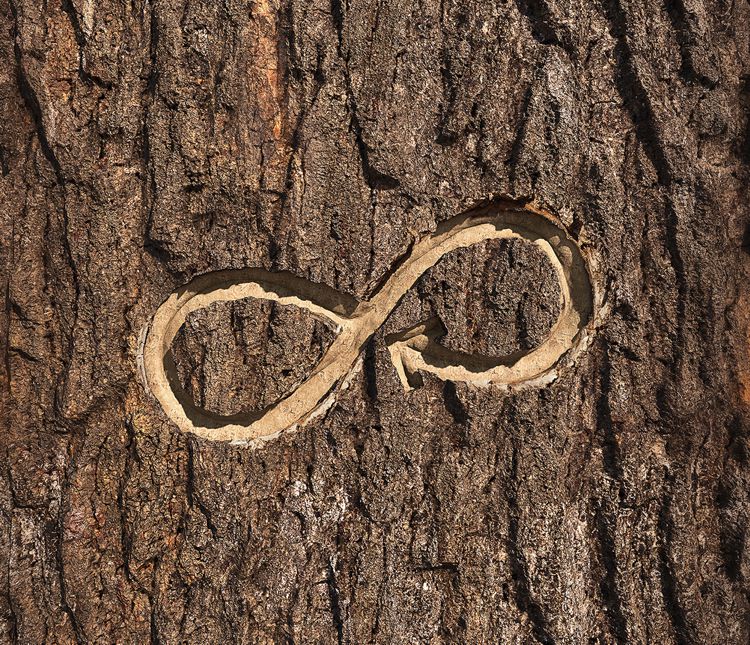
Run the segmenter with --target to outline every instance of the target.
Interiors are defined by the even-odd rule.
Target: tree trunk
[[[313,0],[161,0],[122,2],[1,0],[0,255],[5,304],[1,318],[0,641],[24,643],[456,643],[747,643],[750,638],[750,93],[750,6],[745,0],[420,2]],[[365,308],[452,218],[507,208],[524,222],[545,221],[561,233],[480,241],[445,253],[379,315],[325,397],[264,441],[220,428],[227,416],[276,409],[332,354],[339,328],[300,305],[306,287]],[[219,298],[189,313],[170,344],[174,370],[166,390],[218,421],[198,435],[178,423],[150,381],[147,348],[160,306],[200,276],[253,268],[284,279],[289,298]],[[472,361],[527,354],[560,331],[566,286],[544,249],[566,245],[562,264],[584,258],[593,300],[576,342],[542,378],[486,384]],[[412,360],[426,343],[442,343],[443,371],[394,359],[394,337],[428,319],[445,326],[443,339],[412,341]]]

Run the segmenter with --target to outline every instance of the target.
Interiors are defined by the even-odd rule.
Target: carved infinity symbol
[[[287,272],[271,272],[260,269],[226,270],[201,275],[176,291],[158,308],[146,332],[142,356],[145,381],[169,418],[182,430],[216,440],[267,440],[292,427],[303,423],[320,410],[338,384],[350,373],[369,338],[377,331],[416,280],[448,252],[492,239],[520,238],[536,244],[550,260],[559,281],[561,312],[546,341],[532,350],[498,358],[452,352],[435,341],[445,331],[435,318],[385,339],[393,362],[406,391],[421,382],[420,372],[430,372],[441,379],[485,385],[496,384],[507,386],[542,385],[556,378],[555,368],[565,356],[569,362],[585,347],[590,334],[596,300],[588,267],[580,249],[554,217],[506,201],[455,217],[439,225],[436,231],[413,245],[410,252],[371,298],[360,302],[329,287],[299,278]],[[190,313],[219,301],[232,301],[251,297],[302,307],[338,331],[338,335],[310,375],[293,392],[261,411],[224,416],[198,408],[179,384],[171,350],[172,341]]]

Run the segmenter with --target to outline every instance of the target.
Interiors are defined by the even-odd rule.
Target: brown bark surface
[[[37,643],[747,643],[750,638],[750,94],[750,4],[745,0],[525,0],[485,2],[457,0],[132,0],[0,0],[0,277],[5,305],[0,314],[0,642]],[[255,267],[288,272],[366,300],[412,244],[449,218],[504,195],[555,213],[581,245],[600,256],[596,277],[605,287],[606,312],[590,346],[553,384],[514,392],[424,377],[423,386],[404,393],[384,337],[436,314],[447,327],[447,348],[497,356],[542,343],[558,315],[558,286],[544,256],[524,241],[493,241],[448,254],[411,289],[362,352],[362,362],[323,415],[259,448],[200,439],[176,429],[144,386],[137,359],[142,332],[163,300],[194,277],[210,271]],[[310,373],[333,339],[332,332],[299,308],[246,299],[193,313],[173,344],[179,379],[198,404],[220,414],[261,408],[285,395]]]

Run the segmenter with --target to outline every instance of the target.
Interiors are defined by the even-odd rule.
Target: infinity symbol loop
[[[401,333],[385,338],[393,363],[406,390],[422,382],[418,372],[431,372],[441,379],[485,385],[496,384],[503,386],[544,385],[556,377],[555,368],[564,356],[570,361],[586,346],[597,304],[588,267],[580,249],[554,217],[506,202],[459,215],[439,225],[434,233],[417,242],[371,298],[360,302],[327,286],[301,279],[287,272],[271,272],[260,269],[228,270],[204,274],[174,292],[157,310],[147,331],[141,359],[146,383],[167,415],[180,429],[209,439],[250,441],[271,439],[286,429],[303,423],[322,407],[335,388],[350,373],[368,339],[377,331],[416,280],[450,251],[492,239],[521,238],[536,244],[551,262],[560,286],[561,312],[547,339],[535,349],[499,358],[470,355],[448,350],[435,341],[444,331],[437,320],[426,321]],[[306,309],[338,330],[338,335],[307,379],[282,399],[260,411],[224,416],[198,408],[179,384],[171,349],[172,341],[190,313],[218,301],[232,301],[249,297],[269,300]]]

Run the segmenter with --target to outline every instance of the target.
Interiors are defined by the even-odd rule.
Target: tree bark
[[[161,0],[118,2],[0,0],[0,258],[5,305],[1,318],[0,641],[24,643],[371,643],[747,643],[750,638],[750,99],[750,5],[744,0],[453,1]],[[452,218],[502,198],[553,214],[586,255],[601,298],[590,344],[550,383],[509,389],[419,375],[423,385],[405,392],[388,350],[388,336],[435,316],[448,328],[442,343],[449,351],[495,356],[534,349],[550,334],[560,310],[560,288],[545,254],[523,240],[492,240],[448,253],[407,291],[320,414],[262,445],[204,439],[178,429],[153,396],[138,365],[144,334],[161,303],[197,276],[229,268],[283,271],[366,302],[416,244]],[[295,305],[248,299],[214,304],[191,314],[171,345],[179,381],[197,406],[224,415],[270,406],[300,385],[334,342],[335,332]]]

